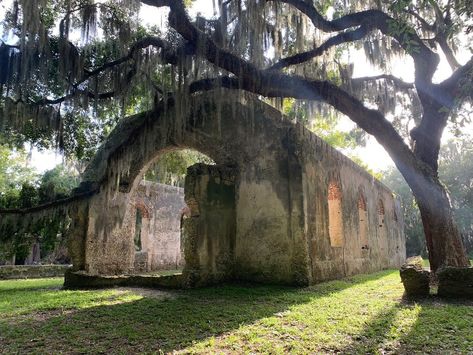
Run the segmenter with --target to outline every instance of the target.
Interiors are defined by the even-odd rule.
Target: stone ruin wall
[[[391,267],[399,267],[405,259],[405,241],[400,200],[384,185],[351,160],[316,136],[299,126],[296,132],[297,140],[301,146],[300,155],[303,168],[303,199],[305,215],[304,228],[307,238],[311,277],[315,281],[319,281],[337,278],[343,275],[371,272]],[[331,240],[331,228],[338,229],[341,241]],[[339,206],[340,219],[332,219],[333,205]],[[331,195],[330,189],[334,185],[339,191],[339,196]]]
[[[181,245],[181,217],[185,211],[186,205],[184,201],[184,188],[147,181],[142,181],[136,190],[132,203],[135,214],[135,220],[131,220],[133,230],[136,230],[136,210],[140,209],[142,218],[141,235],[141,251],[135,252],[135,261],[134,266],[135,272],[141,272],[171,269],[178,269],[182,268],[184,263],[183,252]]]
[[[136,209],[129,208],[133,202],[130,191],[134,191],[147,165],[163,152],[177,148],[193,148],[209,156],[221,167],[228,167],[232,172],[234,199],[224,210],[212,207],[222,205],[218,194],[209,195],[203,192],[219,191],[221,179],[197,176],[193,179],[200,206],[200,215],[186,221],[189,233],[193,233],[195,243],[186,252],[184,273],[193,280],[190,284],[201,285],[231,279],[304,285],[363,272],[369,272],[399,265],[405,254],[401,215],[399,205],[390,191],[355,164],[306,129],[289,121],[280,112],[249,95],[225,91],[218,115],[212,91],[193,97],[193,108],[188,119],[188,131],[176,134],[172,129],[175,118],[171,112],[157,117],[155,112],[135,117],[121,124],[115,143],[109,142],[96,158],[96,167],[92,167],[87,176],[91,181],[106,181],[100,193],[92,197],[86,207],[77,212],[75,232],[78,238],[72,240],[76,270],[83,270],[90,274],[118,274],[134,271],[135,251],[132,242]],[[340,187],[341,241],[334,244],[329,231],[329,185],[333,182]],[[115,185],[117,166],[124,165],[123,160],[132,162],[128,170],[128,178],[120,179],[120,190],[109,195],[106,185]],[[360,191],[365,198],[366,214],[361,219],[358,207]],[[382,201],[383,218],[379,216],[378,201]],[[118,152],[129,152],[122,159]],[[223,241],[221,236],[228,236],[231,240]],[[220,224],[224,220],[227,227]]]

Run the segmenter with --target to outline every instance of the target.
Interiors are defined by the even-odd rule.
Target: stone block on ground
[[[401,279],[405,290],[405,294],[410,297],[424,297],[429,295],[430,289],[429,283],[430,281],[430,272],[422,268],[422,257],[415,257],[407,259],[406,263],[401,266],[400,273]]]
[[[473,267],[447,267],[442,269],[437,272],[438,280],[438,295],[442,297],[455,298],[464,298],[473,299]]]
[[[5,266],[0,266],[0,280],[7,279],[24,279],[41,278],[60,277],[64,276],[65,272],[72,266],[70,265],[7,265]]]
[[[182,288],[182,274],[178,273],[169,275],[158,276],[148,275],[118,275],[114,276],[92,275],[80,271],[76,272],[69,270],[65,273],[64,289],[92,289],[118,287],[145,287],[156,288],[177,289]]]

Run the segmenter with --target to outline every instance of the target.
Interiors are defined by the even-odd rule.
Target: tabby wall
[[[75,235],[71,240],[74,268],[92,274],[119,274],[133,271],[135,258],[133,238],[136,207],[132,208],[132,198],[145,171],[161,154],[173,149],[192,148],[212,158],[221,169],[231,170],[231,187],[221,185],[221,178],[210,172],[191,179],[194,198],[186,202],[200,201],[199,214],[186,224],[195,241],[186,252],[186,275],[195,279],[199,285],[230,279],[304,285],[352,274],[399,266],[405,252],[402,219],[398,203],[390,191],[350,160],[329,146],[309,131],[285,118],[280,112],[248,94],[220,90],[190,97],[190,110],[183,112],[170,108],[163,110],[159,109],[124,120],[113,132],[108,142],[101,148],[85,174],[83,186],[96,186],[100,191],[83,206],[78,206],[72,229]],[[233,190],[234,198],[224,203],[216,193],[221,189],[227,194]],[[225,206],[221,214],[218,206]]]
[[[300,155],[303,172],[304,209],[305,213],[304,226],[310,258],[310,270],[312,282],[337,278],[343,275],[350,275],[369,272],[391,267],[395,268],[400,267],[405,258],[405,238],[403,232],[403,223],[400,202],[389,189],[352,161],[328,145],[321,139],[300,128],[295,138],[301,145]]]
[[[132,219],[132,229],[136,230],[136,212],[140,209],[142,221],[141,232],[141,250],[135,254],[135,271],[150,271],[166,269],[178,269],[182,267],[184,263],[183,252],[181,245],[181,217],[186,206],[184,199],[184,189],[180,187],[176,187],[163,184],[146,181],[142,181],[136,190],[132,205],[132,210],[134,206],[135,220]],[[142,253],[145,263],[144,267],[138,267],[136,261],[137,255]]]

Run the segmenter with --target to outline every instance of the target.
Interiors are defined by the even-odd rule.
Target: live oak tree
[[[473,142],[471,142],[472,135],[467,135],[456,138],[443,145],[439,157],[439,175],[448,190],[453,209],[455,220],[460,230],[465,248],[471,260],[473,257]],[[408,256],[424,254],[426,250],[426,246],[423,234],[421,219],[420,214],[411,191],[398,171],[394,167],[383,172],[382,181],[402,198],[402,208],[404,216],[404,229],[406,236],[406,249]]]
[[[467,120],[472,98],[473,58],[463,63],[457,59],[456,49],[468,50],[464,44],[470,43],[473,24],[471,18],[472,0],[369,1],[255,0],[212,0],[215,15],[211,18],[189,17],[186,7],[192,2],[179,0],[111,0],[105,1],[81,0],[19,0],[13,2],[4,22],[10,40],[0,46],[0,76],[3,130],[34,140],[44,136],[54,136],[61,147],[67,139],[75,141],[68,129],[76,117],[85,117],[94,124],[118,110],[124,115],[138,108],[144,110],[172,95],[177,109],[185,113],[188,94],[222,87],[247,91],[273,101],[275,105],[282,107],[286,97],[303,101],[315,110],[332,110],[347,116],[367,133],[373,135],[389,154],[412,190],[420,210],[431,266],[434,271],[444,266],[467,266],[468,262],[453,215],[447,192],[438,177],[438,158],[442,134],[449,121],[460,125]],[[353,78],[348,52],[351,48],[366,55],[374,67],[383,70],[383,74],[370,77]],[[389,63],[394,56],[404,56],[414,75],[414,82],[405,82],[391,73]],[[161,10],[167,12],[167,23],[162,24],[157,15],[156,26],[141,26],[138,12],[141,5],[147,5],[146,13]],[[454,72],[446,79],[438,82],[433,79],[440,63],[441,52]]]

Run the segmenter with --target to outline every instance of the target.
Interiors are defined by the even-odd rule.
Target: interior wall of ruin
[[[136,211],[140,210],[142,224],[141,227],[141,250],[135,251],[135,260],[145,260],[144,265],[139,265],[135,261],[135,272],[142,271],[151,271],[182,268],[184,264],[184,258],[181,246],[181,217],[186,207],[184,200],[184,189],[180,187],[167,185],[148,181],[142,181],[136,190],[132,205],[135,209],[135,222],[136,220]],[[134,223],[135,235],[136,233],[136,223]]]
[[[87,218],[84,252],[84,271],[92,275],[115,275],[120,274],[133,273],[134,269],[135,250],[133,242],[135,211],[129,208],[132,198],[131,194],[119,191],[109,194],[105,191],[96,195],[92,196],[88,203]],[[73,263],[77,264],[77,256],[73,252]]]
[[[184,275],[186,286],[198,286],[212,284],[233,279],[234,273],[235,234],[236,230],[235,219],[235,185],[236,171],[229,167],[214,165],[197,164],[188,168],[185,184],[185,200],[190,211],[188,218],[184,219],[183,232],[185,260]]]

